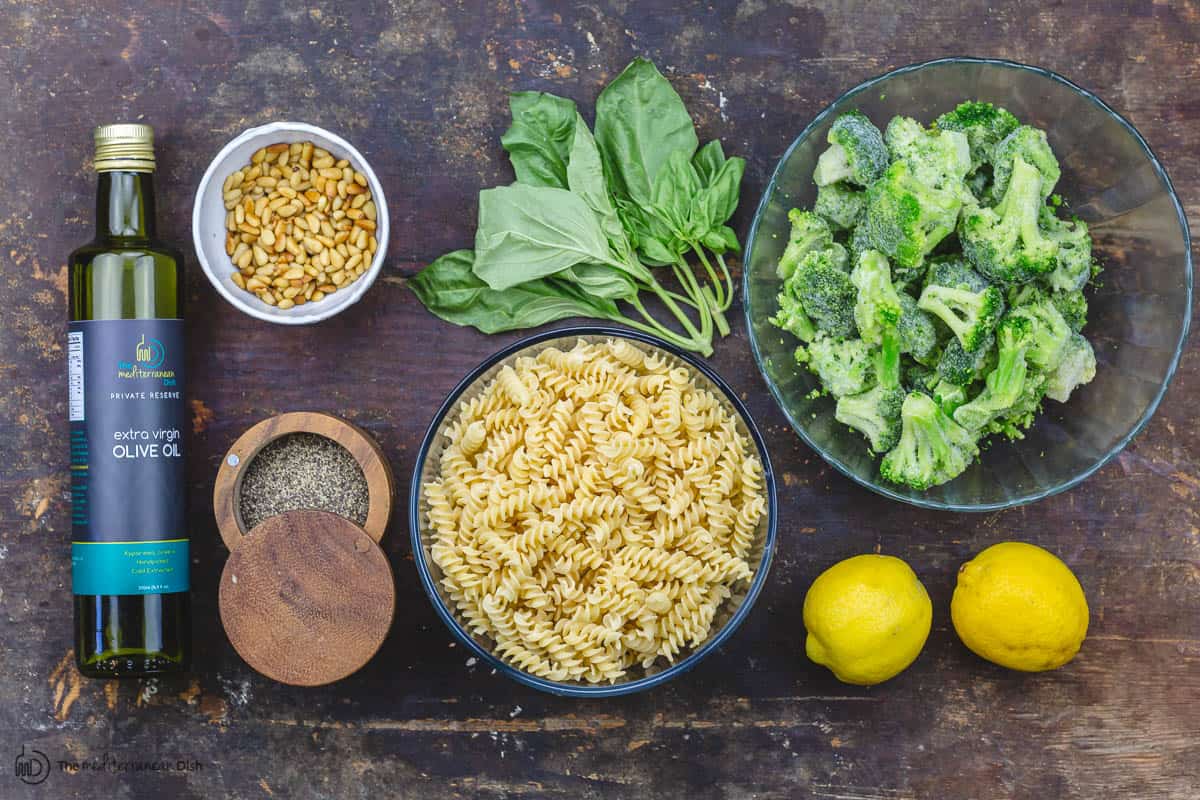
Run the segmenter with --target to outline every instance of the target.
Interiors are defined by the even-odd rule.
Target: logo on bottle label
[[[161,366],[165,358],[165,349],[159,340],[151,338],[148,343],[145,334],[143,334],[136,348],[136,358],[146,369],[153,369]]]
[[[167,350],[161,340],[142,333],[133,349],[134,353],[134,360],[117,359],[117,378],[126,381],[155,380],[160,381],[162,386],[177,386],[176,371],[163,367],[167,357]]]

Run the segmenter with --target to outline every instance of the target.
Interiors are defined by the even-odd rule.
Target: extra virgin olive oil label
[[[76,595],[122,595],[183,592],[189,589],[189,551],[185,514],[185,424],[183,320],[172,319],[71,321],[68,334],[69,402],[73,515],[73,590]]]

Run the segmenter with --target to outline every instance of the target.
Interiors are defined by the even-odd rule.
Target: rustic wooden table
[[[636,53],[650,56],[668,71],[706,138],[749,160],[737,226],[743,233],[774,161],[808,120],[848,86],[893,67],[946,54],[994,55],[1047,66],[1093,89],[1136,124],[1166,163],[1193,221],[1200,210],[1200,11],[1194,3],[945,4],[596,2],[327,2],[23,3],[7,0],[0,15],[0,78],[8,94],[0,137],[9,160],[0,195],[0,454],[0,762],[12,764],[23,748],[42,750],[54,766],[46,783],[27,788],[2,767],[0,798],[529,797],[1108,798],[1195,798],[1200,792],[1200,446],[1188,397],[1200,388],[1200,359],[1191,347],[1165,402],[1147,429],[1123,454],[1075,491],[1009,512],[976,516],[930,513],[884,501],[834,472],[797,440],[765,391],[739,319],[711,360],[745,398],[768,438],[780,482],[782,530],[774,571],[756,610],[730,643],[690,674],[650,694],[589,703],[551,697],[520,687],[469,659],[434,615],[414,576],[404,519],[395,519],[384,543],[397,575],[398,616],[381,653],[356,676],[324,689],[296,690],[260,678],[239,660],[221,630],[216,611],[216,581],[226,554],[208,508],[217,461],[235,437],[266,414],[297,409],[333,410],[370,430],[406,479],[425,423],[461,374],[513,337],[487,337],[443,324],[423,311],[404,279],[445,250],[470,245],[477,189],[510,179],[497,138],[507,125],[506,92],[544,88],[579,99],[588,114],[597,90]],[[91,126],[134,117],[156,125],[160,229],[189,253],[191,196],[208,161],[224,142],[248,126],[280,118],[309,121],[341,132],[368,156],[386,187],[394,229],[383,276],[354,311],[309,329],[276,328],[239,314],[217,296],[196,268],[189,274],[195,670],[182,680],[120,683],[80,679],[71,650],[63,326],[66,314],[66,254],[92,231]],[[977,659],[957,641],[947,617],[956,566],[980,548],[1009,537],[1045,544],[1075,567],[1092,603],[1092,631],[1079,657],[1064,670],[1035,676],[1009,672]],[[899,678],[870,690],[842,685],[803,657],[802,599],[809,581],[836,559],[875,549],[905,557],[925,581],[935,602],[934,630],[920,660]],[[158,758],[199,762],[196,770],[124,775],[114,762]],[[97,761],[100,771],[61,772],[58,761]]]

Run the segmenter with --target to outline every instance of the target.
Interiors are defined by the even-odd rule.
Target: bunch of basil
[[[475,250],[458,250],[440,257],[408,283],[429,311],[454,324],[473,326],[485,333],[534,327],[573,315],[609,319],[661,337],[682,348],[710,355],[713,333],[728,334],[724,312],[731,306],[733,286],[723,254],[740,248],[735,232],[725,224],[736,208],[745,160],[725,157],[719,140],[700,148],[694,125],[680,97],[651,61],[635,59],[597,98],[594,136],[571,100],[540,92],[514,93],[511,98],[512,125],[501,139],[515,170],[517,182],[480,192]],[[664,325],[642,302],[646,296],[654,296],[678,326]],[[655,278],[654,267],[673,271],[679,289],[668,290]],[[708,278],[699,280],[686,258],[694,252]],[[618,301],[636,311],[633,318],[621,312]]]

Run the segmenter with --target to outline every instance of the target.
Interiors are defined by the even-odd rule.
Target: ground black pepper
[[[363,526],[366,520],[369,504],[368,484],[361,468],[349,451],[331,439],[312,433],[293,433],[282,437],[265,446],[252,460],[248,466],[241,484],[239,510],[247,531],[269,517],[289,511],[304,509],[324,510],[341,515]]]

